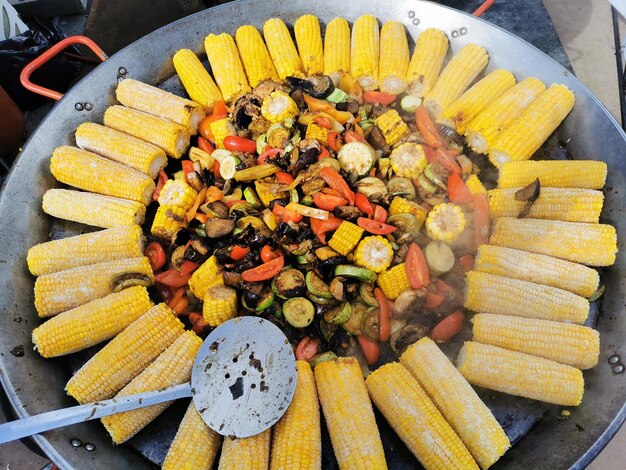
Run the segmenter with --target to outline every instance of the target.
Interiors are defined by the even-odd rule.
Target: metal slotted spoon
[[[208,426],[221,435],[237,437],[247,437],[258,434],[272,426],[284,413],[292,400],[297,380],[295,359],[290,343],[279,328],[269,321],[256,317],[240,317],[226,322],[212,331],[202,344],[194,362],[190,382],[155,391],[145,392],[44,413],[0,425],[0,444],[64,426],[191,396],[198,411]]]

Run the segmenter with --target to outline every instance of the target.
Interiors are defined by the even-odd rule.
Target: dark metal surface
[[[39,322],[32,306],[33,279],[27,272],[24,258],[29,246],[47,240],[50,229],[58,226],[81,230],[77,225],[55,222],[42,213],[40,207],[43,191],[57,185],[49,172],[49,156],[57,145],[73,143],[73,130],[83,121],[100,121],[106,106],[113,103],[118,68],[125,67],[130,77],[158,85],[173,75],[172,54],[184,46],[201,53],[204,36],[211,32],[234,32],[239,25],[249,23],[259,27],[271,16],[280,16],[291,24],[303,13],[316,13],[324,23],[340,14],[352,21],[361,14],[372,13],[382,21],[393,19],[403,21],[412,36],[430,26],[442,28],[451,38],[452,53],[471,41],[483,45],[490,51],[491,61],[488,71],[500,66],[511,70],[519,79],[532,74],[547,83],[565,83],[577,96],[577,105],[556,134],[562,140],[570,140],[569,148],[574,158],[604,160],[610,164],[603,221],[617,226],[618,233],[625,233],[626,164],[621,160],[626,151],[626,138],[617,124],[599,102],[565,69],[536,49],[498,28],[464,14],[431,3],[414,1],[382,2],[353,2],[339,8],[334,0],[282,2],[275,0],[264,2],[240,1],[205,11],[167,26],[149,35],[115,55],[72,89],[54,109],[28,143],[8,179],[0,201],[0,238],[4,248],[0,263],[1,310],[0,323],[0,378],[19,416],[72,405],[72,401],[62,391],[69,376],[60,360],[42,360],[31,348],[30,333]],[[586,391],[582,406],[572,409],[568,420],[557,419],[562,408],[480,391],[512,437],[512,423],[523,433],[541,416],[539,423],[510,450],[494,468],[581,468],[591,461],[618,429],[626,414],[626,378],[613,373],[608,358],[616,354],[623,356],[626,331],[624,304],[626,259],[620,250],[615,266],[605,270],[604,279],[607,288],[597,325],[602,339],[600,362],[596,368],[585,372]],[[36,440],[53,460],[64,468],[150,468],[151,464],[131,450],[132,445],[157,463],[162,459],[176,424],[173,408],[169,419],[164,415],[125,446],[113,447],[99,423],[89,423],[40,435]],[[391,468],[413,468],[415,464],[388,428],[379,420]],[[70,441],[74,436],[96,445],[94,452],[72,447]],[[9,352],[20,343],[26,347],[24,357],[15,357]],[[92,111],[75,111],[76,102],[93,104]],[[330,460],[328,448],[326,444],[324,454]],[[457,34],[462,27],[467,34]],[[161,427],[166,421],[171,428]],[[519,21],[525,21],[522,11]]]

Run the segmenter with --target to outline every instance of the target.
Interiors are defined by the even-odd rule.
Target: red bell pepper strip
[[[443,145],[443,140],[436,127],[427,110],[424,106],[420,106],[416,109],[415,114],[416,124],[420,133],[428,146],[437,149]]]
[[[465,314],[461,311],[456,311],[446,317],[433,327],[430,336],[432,340],[439,342],[450,340],[460,332],[465,322]]]
[[[280,171],[282,172],[280,172],[275,173],[276,180],[280,183],[283,184],[290,185],[294,180],[293,176],[289,173]]]
[[[339,132],[335,131],[330,131],[332,132],[329,132],[327,140],[328,140],[328,144],[332,150],[336,153],[341,149],[342,143],[341,139],[341,135]]]
[[[172,268],[159,274],[155,275],[155,282],[172,288],[176,288],[185,286],[188,282],[192,274],[182,274],[177,270]]]
[[[388,300],[380,288],[376,287],[374,290],[375,297],[379,305],[379,316],[378,320],[379,332],[379,340],[382,342],[388,341],[390,335],[391,327],[391,311]]]
[[[331,188],[337,190],[344,198],[348,200],[349,205],[355,205],[355,193],[352,191],[347,183],[339,173],[333,169],[329,167],[323,167],[320,171],[320,175],[323,179]]]
[[[447,182],[447,186],[448,194],[450,201],[456,204],[468,204],[474,201],[474,197],[469,189],[458,174],[452,172],[448,177]]]
[[[297,360],[309,361],[311,359],[318,353],[321,342],[321,338],[313,338],[309,336],[305,336],[298,344],[296,348],[295,355]]]
[[[397,95],[391,93],[387,93],[378,91],[367,90],[363,92],[363,98],[366,103],[388,105],[392,103],[397,99]]]
[[[325,158],[329,158],[330,156],[330,154],[327,148],[323,146],[321,146],[320,154],[318,155],[317,160],[319,161]]]
[[[232,250],[230,254],[230,258],[236,261],[243,259],[250,251],[250,247],[244,247],[239,245],[235,245]]]
[[[388,213],[386,209],[383,206],[379,205],[375,205],[374,210],[373,219],[378,222],[385,223],[388,217]]]
[[[284,265],[284,257],[282,256],[254,268],[252,268],[242,272],[241,277],[246,282],[255,282],[264,281],[272,278],[281,271]]]
[[[374,215],[374,207],[367,197],[363,194],[358,192],[355,195],[355,203],[357,208],[363,212],[368,215]]]
[[[303,216],[300,214],[284,207],[279,204],[275,204],[272,210],[272,212],[276,218],[280,222],[289,222],[298,223],[303,220]]]
[[[188,174],[194,171],[193,162],[190,160],[181,160],[182,170],[185,176],[185,181],[186,181],[188,185],[190,182],[188,178]]]
[[[386,224],[362,217],[357,218],[357,225],[362,228],[366,231],[373,234],[378,235],[384,235],[389,234],[394,232],[398,229],[391,225]]]
[[[200,136],[198,136],[198,147],[202,150],[206,152],[210,155],[213,153],[215,149],[213,145],[206,139]]]
[[[337,217],[330,215],[328,219],[324,220],[313,218],[309,219],[311,227],[313,233],[317,236],[321,243],[326,244],[325,233],[337,230],[343,221],[343,220]]]
[[[364,336],[361,335],[356,337],[365,357],[366,361],[368,365],[372,365],[376,363],[380,356],[380,347],[378,343],[370,340]]]
[[[261,164],[266,163],[267,160],[283,153],[285,149],[279,148],[266,148],[266,149],[257,159],[257,164]]]
[[[405,265],[410,284],[413,289],[419,289],[428,286],[430,282],[428,267],[424,253],[416,243],[411,243],[405,259]]]
[[[153,201],[158,201],[159,196],[162,189],[168,179],[168,177],[164,170],[160,170],[158,175],[158,179],[156,187],[153,193]]]
[[[145,250],[144,254],[149,260],[151,267],[154,271],[161,269],[165,265],[167,261],[167,257],[165,251],[160,243],[155,241],[148,244]]]
[[[313,197],[313,202],[318,208],[323,209],[329,211],[333,211],[335,207],[340,206],[346,205],[348,201],[345,198],[331,195],[320,192],[316,192]]]

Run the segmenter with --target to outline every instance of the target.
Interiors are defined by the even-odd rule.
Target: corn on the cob
[[[28,249],[27,262],[31,274],[38,276],[76,267],[90,265],[106,261],[112,261],[118,259],[143,256],[144,236],[139,226],[130,226],[104,230],[38,244]]]
[[[198,268],[192,275],[189,281],[189,287],[192,293],[199,299],[204,299],[206,293],[209,288],[219,285],[223,285],[223,278],[219,267],[217,263],[217,258],[213,255]]]
[[[433,116],[439,116],[439,114],[459,97],[485,68],[489,60],[487,52],[484,48],[475,44],[470,44],[463,47],[451,60],[444,69],[431,90],[425,97],[424,104]]]
[[[457,365],[460,372],[471,384],[496,391],[564,406],[577,406],[581,402],[584,390],[584,380],[581,370],[546,359],[489,345],[468,341],[464,345],[459,354]]]
[[[321,468],[321,430],[319,405],[313,372],[307,361],[297,360],[296,364],[298,376],[294,396],[285,414],[275,425],[272,439],[271,460],[270,470],[288,470],[296,468],[304,470],[309,469],[313,470]]]
[[[118,83],[116,90],[116,96],[119,102],[127,107],[149,113],[174,122],[186,128],[191,135],[197,135],[198,125],[205,116],[205,111],[202,105],[160,89],[130,78],[127,78]]]
[[[250,92],[250,88],[245,73],[235,42],[232,36],[226,33],[219,34],[221,35],[210,34],[206,37],[204,43],[207,56],[209,62],[216,82],[220,89],[224,99],[227,103],[231,103],[244,94]]]
[[[393,198],[389,207],[389,217],[399,213],[408,213],[414,215],[416,219],[421,226],[425,220],[427,215],[427,211],[415,202],[399,196]]]
[[[358,361],[353,357],[342,357],[321,363],[314,368],[316,383],[320,401],[336,459],[341,470],[354,469],[387,469],[383,448],[371,404]]]
[[[369,236],[360,241],[354,253],[355,264],[362,266],[376,273],[380,273],[386,270],[390,265],[393,258],[393,250],[389,242],[381,236]]]
[[[547,161],[518,161],[506,163],[500,167],[498,183],[499,188],[524,187],[539,178],[542,187],[601,189],[605,184],[607,175],[607,166],[606,162],[592,161],[561,160]]]
[[[66,386],[66,392],[80,403],[89,403],[113,397],[120,390],[149,365],[155,358],[175,341],[184,331],[184,326],[171,309],[162,303],[157,305],[146,312],[115,337],[84,365],[78,371],[69,381]]]
[[[187,225],[186,212],[185,208],[173,205],[161,205],[157,210],[151,229],[151,232],[154,236],[165,239],[171,239],[176,233],[180,229]]]
[[[467,275],[467,293],[464,306],[473,311],[568,322],[583,324],[587,317],[589,312],[589,302],[584,298],[567,291],[552,287],[471,270]]]
[[[488,344],[549,359],[581,369],[588,369],[597,365],[600,345],[598,332],[589,327],[545,320],[531,319],[504,315],[486,314],[481,313],[473,316],[473,340],[484,344]]]
[[[192,331],[186,331],[181,335],[144,370],[119,392],[115,397],[122,397],[148,391],[158,390],[184,383],[190,379],[193,362],[202,343],[201,339]],[[106,428],[115,444],[120,444],[131,438],[164,411],[173,402],[166,402],[105,417],[101,419],[102,423]]]
[[[284,191],[274,192],[273,189],[275,185],[271,183],[257,180],[254,182],[256,193],[267,208],[272,200],[279,199],[287,195],[288,193]]]
[[[374,90],[378,88],[379,57],[380,37],[378,22],[374,16],[370,15],[365,15],[356,19],[353,24],[351,40],[351,61],[350,59],[351,74],[365,90]]]
[[[237,295],[235,290],[229,287],[222,285],[217,285],[208,289],[204,297],[203,314],[205,320],[209,325],[214,327],[218,326],[226,321],[235,317],[237,313]]]
[[[564,85],[554,84],[541,94],[514,120],[497,136],[489,150],[489,159],[498,168],[503,164],[510,161],[528,160],[533,155],[565,118],[573,108],[575,101],[575,95]]]
[[[406,269],[405,263],[401,263],[378,275],[377,279],[377,283],[387,298],[393,300],[397,298],[399,294],[410,287],[408,276]]]
[[[160,205],[172,205],[180,207],[186,211],[190,209],[193,205],[197,196],[197,192],[188,184],[183,180],[174,180],[168,179],[159,194],[158,201]]]
[[[77,146],[83,149],[103,156],[131,167],[148,175],[152,179],[156,179],[158,172],[167,165],[167,156],[162,149],[154,145],[118,131],[95,123],[85,122],[78,127],[75,133],[75,138]]]
[[[364,229],[348,221],[343,221],[339,227],[335,232],[327,244],[337,252],[344,256],[351,252],[358,244],[364,232]]]
[[[194,52],[188,49],[181,49],[174,54],[173,59],[173,64],[180,79],[191,100],[204,106],[206,113],[209,114],[213,112],[213,108],[216,101],[222,100],[222,94],[210,75]]]
[[[196,470],[211,469],[221,445],[221,436],[208,427],[197,410],[193,401],[189,405],[163,463],[162,470]]]
[[[464,444],[408,370],[401,363],[387,363],[368,376],[366,383],[371,398],[394,430],[426,470],[463,469],[479,469],[475,461]]]
[[[46,358],[60,356],[79,351],[114,337],[153,306],[145,287],[135,286],[93,301],[62,313],[52,318],[33,330],[32,336],[33,342],[40,355]]]
[[[155,187],[154,181],[148,176],[122,164],[118,163],[84,150],[74,147],[62,146],[56,148],[53,153],[50,164],[51,171],[55,178],[61,182],[83,190],[140,202],[145,205],[149,204]]]
[[[350,38],[350,27],[346,19],[340,17],[336,17],[327,24],[324,39],[324,74],[330,76],[337,86],[341,73],[350,73],[350,55],[351,51]]]
[[[469,122],[491,103],[516,84],[516,80],[512,73],[506,70],[499,69],[490,73],[470,88],[457,99],[445,108],[437,121],[446,125],[456,130],[459,134],[463,134]]]
[[[142,224],[145,218],[146,206],[140,202],[92,193],[79,191],[60,189],[50,189],[43,195],[42,207],[45,213],[54,217],[103,228],[109,228]]]
[[[610,225],[569,222],[534,219],[522,219],[503,217],[496,220],[490,240],[490,244],[523,250],[556,257],[578,263],[594,266],[608,266],[614,264],[617,251],[617,241],[615,228]]]
[[[475,270],[501,276],[505,276],[554,287],[572,292],[583,297],[589,297],[598,289],[600,281],[598,271],[588,267],[549,256],[504,247],[488,245],[480,245],[475,260]]]
[[[487,154],[499,133],[515,119],[547,88],[539,79],[528,77],[511,88],[490,104],[465,126],[465,135],[469,146],[478,153]]]
[[[466,179],[465,183],[468,188],[473,195],[480,194],[487,194],[487,190],[476,174],[472,174]]]
[[[466,222],[464,214],[459,206],[449,203],[442,203],[435,206],[428,214],[426,221],[426,232],[428,236],[434,240],[439,240],[448,243],[453,243],[458,240],[465,227]]]
[[[407,85],[405,79],[407,70],[409,63],[409,53],[407,35],[403,24],[396,21],[388,21],[383,24],[380,33],[380,46],[379,69],[378,81],[381,92],[399,94],[405,91]]]
[[[297,46],[304,71],[307,76],[322,75],[324,68],[324,56],[320,25],[318,18],[313,15],[308,14],[299,17],[294,24],[294,30]]]
[[[270,463],[271,437],[271,429],[267,429],[261,433],[247,438],[238,438],[225,437],[223,441],[222,450],[218,466],[218,470],[268,470]]]
[[[305,137],[307,139],[315,139],[319,141],[322,145],[328,145],[328,137],[330,130],[315,123],[316,122],[311,122],[307,127]]]
[[[393,145],[401,139],[407,136],[410,132],[410,131],[407,125],[402,119],[396,110],[390,109],[375,119],[375,125],[379,127],[383,134],[388,145]]]
[[[254,26],[248,25],[244,25],[237,29],[235,38],[240,57],[246,73],[248,81],[251,87],[255,87],[262,82],[268,80],[277,82],[280,80],[266,46],[259,32]]]
[[[272,91],[263,101],[261,112],[263,117],[272,123],[280,123],[289,118],[295,118],[298,114],[298,109],[296,104],[291,97],[282,91]]]
[[[577,222],[598,223],[604,200],[604,194],[600,191],[581,188],[548,188],[541,188],[539,196],[536,201],[531,204],[528,216],[532,218]],[[496,218],[505,216],[516,217],[521,213],[527,202],[516,200],[515,195],[520,188],[507,188],[505,189],[496,189],[489,191],[489,206],[491,217]]]
[[[406,367],[423,388],[450,425],[459,436],[481,468],[486,469],[495,463],[511,445],[505,433],[489,409],[455,367],[452,363],[432,340],[426,337],[418,341],[407,349],[400,358],[400,363]]]
[[[40,317],[48,317],[105,296],[113,292],[117,292],[125,288],[135,285],[150,286],[154,281],[153,271],[147,257],[139,257],[105,262],[82,267],[78,267],[38,277],[35,283],[34,292],[35,297],[34,302],[37,311]]]
[[[302,63],[288,29],[284,22],[278,18],[271,18],[264,23],[263,30],[263,35],[269,52],[279,77],[282,81],[288,76],[292,76],[304,78],[304,71]]]
[[[429,28],[420,34],[416,41],[415,49],[407,70],[406,77],[409,93],[415,96],[422,97],[429,93],[437,80],[446,55],[448,50],[448,39],[443,31],[435,28]]]
[[[135,110],[118,105],[110,106],[105,112],[104,117],[104,122],[105,126],[112,128],[153,144],[160,148],[168,155],[175,158],[180,158],[185,152],[189,146],[190,142],[190,134],[186,128],[168,120],[141,111]]]
[[[423,171],[427,163],[426,155],[422,146],[422,145],[411,142],[407,142],[398,146],[398,147],[393,150],[390,156],[390,165],[395,174],[402,177],[417,178]]]

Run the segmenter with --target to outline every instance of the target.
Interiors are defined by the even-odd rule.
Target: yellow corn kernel
[[[104,228],[111,228],[121,226],[129,226],[143,224],[147,207],[140,202],[92,193],[62,189],[50,189],[43,195],[42,207],[45,213],[58,218]]]
[[[104,115],[104,125],[135,137],[155,145],[160,148],[168,155],[174,158],[181,158],[188,148],[190,143],[190,135],[187,129],[171,121],[140,111],[118,105],[108,107]]]
[[[365,15],[356,19],[353,24],[351,40],[351,58],[350,63],[351,69],[350,73],[359,83],[366,90],[374,90],[378,88],[378,73],[380,37],[378,22],[374,16],[370,15]]]
[[[402,177],[417,178],[423,171],[427,163],[426,155],[422,145],[411,142],[407,142],[398,146],[391,152],[390,159],[390,165],[395,174]]]
[[[263,117],[272,123],[280,123],[289,118],[295,118],[298,114],[298,109],[296,104],[290,96],[281,91],[272,91],[263,101],[261,112]]]
[[[407,369],[401,364],[393,362],[381,367],[367,377],[366,383],[370,396],[391,426],[413,454],[426,469],[473,469],[478,470],[478,466],[461,440]]]
[[[222,450],[218,467],[218,470],[267,470],[269,466],[270,462],[271,429],[267,429],[261,433],[247,438],[237,438],[225,437],[223,441]]]
[[[384,453],[372,407],[358,362],[354,357],[343,357],[323,362],[315,367],[315,379],[321,405],[335,455],[340,469],[381,470],[387,468]]]
[[[213,255],[198,268],[192,275],[189,281],[189,287],[192,293],[199,299],[204,299],[206,293],[209,288],[219,285],[223,285],[223,278],[219,267],[217,263],[217,258]]]
[[[472,174],[466,179],[465,183],[472,195],[481,194],[488,194],[486,189],[476,174]]]
[[[250,87],[247,80],[237,47],[231,35],[224,33],[219,35],[209,34],[205,39],[205,48],[212,71],[224,99],[227,103],[231,103],[244,94],[250,92]]]
[[[40,317],[48,317],[81,305],[134,285],[150,286],[154,281],[153,271],[147,257],[139,257],[105,262],[82,267],[78,267],[38,277],[35,283],[34,291],[35,297],[34,301],[36,309]]]
[[[375,119],[375,124],[382,132],[388,145],[393,145],[401,139],[407,136],[410,132],[410,131],[407,125],[402,119],[396,110],[390,109]]]
[[[143,252],[145,239],[139,226],[129,226],[109,229],[42,243],[34,246],[29,249],[27,257],[27,263],[31,274],[38,276],[81,266],[91,265],[97,263],[119,259],[142,256]],[[101,247],[97,249],[93,247]]]
[[[416,219],[420,226],[423,224],[426,219],[428,212],[423,208],[419,205],[413,201],[397,196],[392,200],[392,201],[389,207],[389,215],[391,216],[400,213],[409,213],[415,216]]]
[[[220,149],[224,149],[224,141],[225,137],[237,134],[235,127],[229,118],[223,118],[210,123],[210,129],[214,136],[216,148]]]
[[[565,406],[576,406],[580,404],[584,391],[584,379],[581,371],[570,366],[565,365],[546,359],[489,345],[468,341],[464,345],[459,354],[457,365],[460,372],[471,384],[481,387],[509,394]]]
[[[66,392],[80,403],[91,403],[113,397],[120,390],[148,366],[155,358],[175,341],[184,331],[184,326],[171,309],[162,303],[153,307],[132,323],[114,338],[76,372],[66,385]]]
[[[235,290],[229,287],[222,285],[218,285],[208,289],[204,297],[203,316],[207,323],[213,327],[218,326],[224,322],[235,317],[237,313],[237,295]]]
[[[167,156],[162,149],[154,145],[118,131],[95,123],[85,122],[78,127],[75,133],[75,138],[77,146],[83,149],[97,154],[126,165],[148,175],[151,179],[155,179],[167,163]]]
[[[617,251],[617,238],[615,229],[612,225],[600,224],[593,224],[533,219],[522,219],[503,217],[496,220],[490,240],[490,244],[523,250],[556,257],[578,263],[594,266],[609,266],[614,263]]]
[[[323,46],[319,21],[317,17],[313,15],[308,14],[300,17],[296,21],[294,25],[294,31],[299,54],[306,76],[318,75],[322,75],[324,68],[324,59]]]
[[[337,86],[341,73],[350,73],[350,55],[351,51],[350,38],[350,27],[346,19],[340,17],[336,17],[327,24],[324,39],[324,74],[330,76]]]
[[[458,240],[465,227],[466,222],[464,214],[459,206],[449,203],[443,203],[435,206],[428,214],[426,221],[426,232],[428,236],[434,240],[439,240],[448,243],[453,243]]]
[[[280,80],[266,46],[259,32],[254,26],[249,25],[245,25],[238,28],[235,37],[236,42],[239,52],[250,86],[254,88],[262,82],[268,80],[277,82]]]
[[[205,116],[205,109],[199,104],[168,92],[133,79],[127,78],[118,83],[116,90],[116,98],[125,106],[164,118],[174,122],[186,128],[192,136],[197,134],[198,125]]]
[[[135,286],[93,301],[62,313],[52,318],[33,330],[32,339],[36,349],[42,357],[48,358],[71,354],[112,338],[122,331],[135,320],[152,307],[146,287]]]
[[[155,188],[155,183],[150,177],[131,168],[84,150],[75,147],[61,146],[54,150],[50,163],[50,170],[58,181],[83,190],[106,195],[136,201],[148,206]]]
[[[482,469],[486,469],[495,463],[511,445],[505,433],[489,409],[447,357],[430,338],[426,337],[416,342],[405,351],[400,358],[400,363],[405,366],[424,389],[432,401],[464,443]]]
[[[152,234],[157,237],[169,240],[175,235],[177,231],[187,225],[186,214],[186,210],[182,207],[171,205],[161,205],[157,210],[151,229]]]
[[[472,311],[533,318],[582,324],[587,318],[589,311],[589,300],[567,291],[552,287],[471,270],[467,275],[467,293],[464,306]]]
[[[435,28],[428,28],[420,34],[416,41],[415,49],[407,70],[406,77],[409,93],[415,96],[422,97],[429,93],[436,82],[448,50],[448,39],[443,31]]]
[[[187,211],[193,206],[198,193],[188,184],[182,180],[170,180],[172,179],[166,181],[165,185],[163,186],[159,195],[158,201],[160,205],[172,205],[180,207]]]
[[[263,29],[263,33],[267,47],[279,77],[282,80],[289,76],[304,78],[304,71],[302,63],[288,29],[284,22],[278,18],[271,18],[265,22]]]
[[[478,153],[487,154],[498,134],[516,118],[547,88],[539,79],[528,77],[511,88],[490,104],[468,123],[465,129],[465,135],[469,146]]]
[[[328,137],[330,130],[315,123],[316,122],[312,122],[307,126],[305,138],[308,139],[314,139],[318,140],[321,144],[326,145],[328,144]]]
[[[222,100],[222,95],[220,90],[215,83],[194,52],[188,49],[181,49],[174,54],[173,59],[173,64],[180,79],[187,93],[192,100],[202,105],[208,115],[212,113],[214,105],[216,101]]]
[[[339,227],[335,232],[329,241],[328,244],[332,249],[344,256],[351,252],[358,244],[364,232],[364,229],[348,221],[343,221]]]
[[[385,271],[390,265],[394,255],[393,250],[389,242],[381,236],[368,236],[359,242],[354,255],[356,265],[361,266],[377,273]]]
[[[379,286],[387,298],[393,300],[397,298],[402,292],[408,289],[410,285],[405,263],[401,263],[393,267],[378,275],[377,282]]]
[[[549,187],[574,188],[600,189],[605,185],[607,174],[607,164],[604,162],[588,160],[557,160],[545,161],[517,161],[506,163],[500,167],[498,183],[499,188],[523,187],[533,182],[538,178],[542,188]]]
[[[573,108],[575,101],[575,95],[564,85],[554,84],[541,94],[513,121],[498,135],[489,151],[489,159],[498,168],[503,164],[510,161],[528,160],[540,147],[561,123]]]
[[[406,85],[405,77],[409,62],[409,53],[407,35],[403,24],[396,21],[388,21],[383,24],[380,33],[380,46],[379,69],[378,81],[381,92],[399,94],[406,90]]]
[[[550,286],[572,292],[583,297],[589,297],[598,290],[600,279],[597,270],[581,265],[549,256],[504,247],[488,245],[480,245],[475,260],[475,270],[483,272],[513,278]]]

